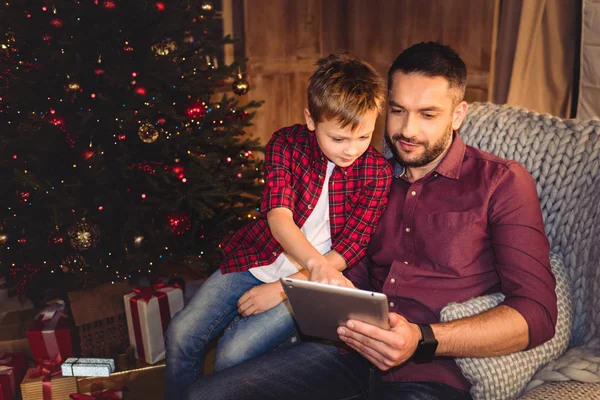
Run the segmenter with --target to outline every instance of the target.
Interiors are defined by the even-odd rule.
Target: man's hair
[[[458,95],[456,99],[456,104],[463,100],[467,82],[467,69],[465,64],[456,51],[445,45],[430,41],[416,44],[404,50],[394,61],[388,72],[388,87],[391,88],[393,74],[397,71],[401,71],[405,74],[420,74],[429,77],[443,77],[448,81],[450,89],[458,89]]]
[[[317,69],[310,78],[307,92],[308,96],[308,108],[314,123],[322,122],[326,119],[338,121],[342,129],[351,124],[352,131],[358,126],[367,112],[374,110],[381,112],[385,98],[385,85],[383,80],[373,67],[367,63],[343,53],[335,53],[317,61]]]

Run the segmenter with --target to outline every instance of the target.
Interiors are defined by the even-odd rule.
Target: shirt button
[[[312,205],[308,205],[308,209],[311,210],[313,209],[313,206]]]
[[[404,261],[404,264],[408,265],[408,261]]]
[[[410,228],[406,228],[405,230],[406,232],[410,232]]]
[[[393,278],[391,278],[390,281],[391,284],[394,284],[395,283],[395,279]]]
[[[434,173],[434,177],[438,177],[438,176],[437,172],[435,175]]]
[[[395,305],[394,302],[389,302],[389,305],[392,309]]]
[[[257,261],[253,264],[258,265],[260,263]]]
[[[319,174],[319,179],[323,179],[323,175],[321,174]]]
[[[343,171],[343,174],[346,175],[349,173],[347,171]]]
[[[277,253],[276,252],[272,252],[273,257],[274,256],[277,256]]]
[[[412,196],[414,196],[418,193],[417,192],[413,190],[411,193]]]

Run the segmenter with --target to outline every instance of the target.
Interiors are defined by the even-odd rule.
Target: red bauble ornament
[[[94,156],[96,152],[96,150],[92,148],[88,148],[83,152],[83,156],[84,160],[88,160]]]
[[[188,214],[184,212],[181,212],[172,214],[167,217],[167,227],[173,235],[177,236],[181,236],[189,230],[191,226],[191,222],[190,218]]]
[[[17,197],[21,203],[27,203],[29,200],[30,196],[30,192],[17,190]]]
[[[180,164],[176,164],[172,166],[172,170],[175,175],[176,175],[178,179],[182,179],[185,178],[185,168]]]
[[[187,113],[188,117],[192,120],[194,120],[202,118],[206,115],[207,108],[205,104],[203,103],[195,103],[187,109]]]

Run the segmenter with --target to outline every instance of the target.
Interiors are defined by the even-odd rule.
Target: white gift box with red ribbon
[[[184,307],[183,293],[180,288],[162,285],[156,285],[152,287],[136,288],[133,293],[124,296],[124,299],[130,343],[135,349],[137,358],[149,364],[157,363],[165,358],[164,334],[172,317]]]

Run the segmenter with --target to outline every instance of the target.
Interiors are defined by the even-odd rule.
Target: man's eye
[[[427,119],[432,119],[436,116],[434,114],[430,114],[426,113],[422,115]]]

